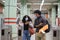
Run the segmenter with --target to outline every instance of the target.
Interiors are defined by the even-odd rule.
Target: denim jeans
[[[22,40],[30,40],[29,30],[28,32],[28,30],[24,30],[22,38]]]

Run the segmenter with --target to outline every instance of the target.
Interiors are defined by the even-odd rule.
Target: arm
[[[48,29],[48,25],[46,25],[40,29],[39,32],[39,33],[43,32]]]
[[[40,25],[36,25],[36,27],[40,27],[43,23],[38,24]]]
[[[42,23],[41,23],[37,25],[34,26],[38,27],[46,25],[46,21],[44,20],[43,19]]]
[[[49,29],[48,28],[48,23],[47,25],[46,20],[41,21],[43,22],[43,27],[39,30],[39,34],[40,32],[45,33],[45,30]]]
[[[44,23],[41,23],[37,25],[35,21],[34,26],[36,28],[44,25],[42,24]]]

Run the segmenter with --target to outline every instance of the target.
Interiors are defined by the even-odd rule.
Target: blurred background
[[[21,40],[22,38],[22,33],[23,27],[18,26],[19,23],[22,19],[24,15],[29,15],[30,16],[32,20],[34,20],[34,16],[35,17],[33,13],[35,10],[40,10],[42,12],[42,16],[43,16],[48,20],[51,25],[51,29],[49,33],[46,33],[46,40],[60,40],[60,0],[0,0],[0,40]],[[34,21],[33,22],[34,24]]]

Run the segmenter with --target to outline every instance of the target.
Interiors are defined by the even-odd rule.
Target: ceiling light
[[[5,2],[4,0],[3,2]]]
[[[42,0],[42,2],[40,6],[40,12],[44,3],[44,0]]]

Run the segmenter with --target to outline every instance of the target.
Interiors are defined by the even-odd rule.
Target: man
[[[34,25],[36,29],[35,40],[45,40],[45,34],[43,33],[46,33],[42,30],[41,32],[40,30],[45,24],[46,26],[46,19],[41,16],[41,11],[37,10],[35,10],[34,13],[36,17],[34,24]]]

